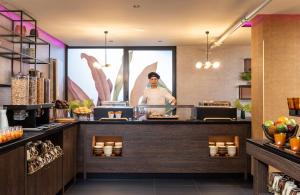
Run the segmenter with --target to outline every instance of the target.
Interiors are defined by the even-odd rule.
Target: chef
[[[150,84],[150,88],[145,89],[143,96],[142,103],[149,105],[165,105],[167,101],[169,104],[174,105],[176,104],[176,99],[164,88],[158,87],[158,82],[160,78],[160,76],[155,72],[150,72],[148,75],[149,82]],[[148,113],[151,115],[165,115],[165,109],[163,108],[150,108],[152,109],[148,109]]]

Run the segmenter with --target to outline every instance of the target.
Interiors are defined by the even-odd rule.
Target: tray
[[[147,119],[154,120],[178,120],[179,118],[179,116],[175,115],[171,116],[148,116]]]
[[[23,137],[23,135],[20,137],[19,137],[5,141],[0,140],[2,141],[0,141],[0,146],[3,144],[5,144],[13,142]]]
[[[77,121],[73,118],[58,118],[54,120],[56,121],[54,122],[63,123],[69,123]]]
[[[294,151],[289,148],[284,148],[284,151],[292,154],[298,154],[299,156],[300,152],[298,152]]]
[[[285,149],[285,145],[281,146],[279,146],[273,143],[266,143],[269,145],[274,148],[281,149]]]
[[[99,121],[128,121],[128,118],[100,118]]]

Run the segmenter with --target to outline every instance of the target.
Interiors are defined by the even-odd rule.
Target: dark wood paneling
[[[77,153],[77,141],[78,125],[74,125],[76,126],[69,127],[64,130],[63,135],[63,149],[64,153],[63,162],[63,177],[64,185],[65,185],[76,176],[77,171],[76,167],[77,159],[76,155]]]
[[[42,195],[40,194],[47,195],[53,195],[57,193],[61,190],[63,186],[62,175],[62,158],[59,158],[45,166],[40,170],[33,174],[27,176],[27,194],[30,195]]]
[[[77,136],[77,172],[83,173],[81,172],[83,172],[84,162],[83,164],[84,160],[84,138],[83,140],[84,135],[84,131],[80,128],[80,130]],[[81,125],[80,126],[81,128]]]
[[[249,158],[245,152],[245,146],[246,138],[250,137],[250,133],[251,129],[250,124],[219,124],[209,125],[203,124],[193,125],[189,124],[163,125],[156,124],[150,125],[133,125],[103,124],[99,125],[89,124],[81,124],[79,143],[84,143],[84,154],[80,154],[86,158],[80,162],[85,164],[86,172],[111,172],[126,173],[130,172],[151,173],[223,173],[244,172],[247,170]],[[224,135],[239,136],[240,141],[239,156],[234,158],[209,158],[208,137],[214,135]],[[122,157],[106,158],[101,158],[92,156],[92,140],[93,136],[121,136],[123,139],[123,153]]]
[[[268,165],[256,159],[253,160],[254,174],[254,193],[257,195],[258,195],[262,193],[267,193],[268,191],[267,187],[268,183]]]
[[[0,194],[3,195],[20,195],[25,194],[25,162],[24,151],[24,147],[18,147],[18,148],[0,155]]]

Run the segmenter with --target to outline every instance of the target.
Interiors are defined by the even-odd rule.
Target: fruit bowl
[[[296,136],[298,131],[299,125],[294,126],[292,129],[285,131],[287,132],[280,132],[282,133],[286,133],[286,140],[288,143],[289,138],[294,137]],[[274,135],[270,133],[268,128],[264,125],[262,125],[263,130],[265,135],[270,141],[274,142]]]

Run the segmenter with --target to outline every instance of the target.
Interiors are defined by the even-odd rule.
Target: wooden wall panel
[[[264,121],[269,119],[274,120],[281,115],[285,115],[288,116],[287,97],[300,97],[300,64],[300,15],[258,15],[253,21],[251,47],[252,45],[252,101],[253,105],[252,120],[252,134],[253,138],[263,138],[263,135],[261,125]],[[297,122],[300,123],[300,118],[296,118]]]

